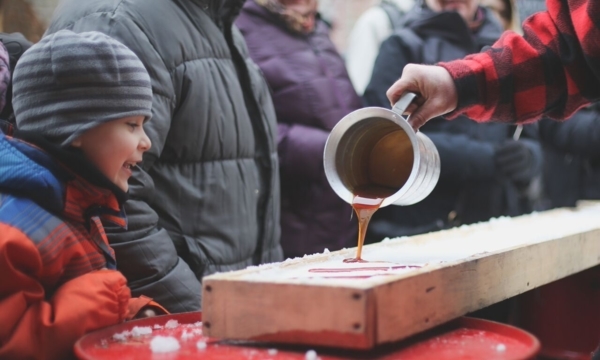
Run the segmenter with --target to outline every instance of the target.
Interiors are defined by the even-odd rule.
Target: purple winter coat
[[[352,208],[333,192],[324,175],[323,162],[323,151],[328,134],[338,121],[349,113],[361,107],[361,102],[351,83],[343,61],[330,39],[327,24],[317,19],[315,31],[308,35],[297,34],[287,29],[282,20],[252,0],[248,0],[236,22],[246,40],[251,58],[258,64],[270,86],[278,120],[278,150],[280,163],[282,218],[282,233],[281,242],[286,258],[321,252],[326,248],[333,250],[356,245],[357,224],[355,217],[351,218]]]

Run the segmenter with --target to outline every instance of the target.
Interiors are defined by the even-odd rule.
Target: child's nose
[[[151,147],[151,141],[143,129],[143,126],[142,129],[142,137],[140,141],[139,146],[140,150],[145,151],[149,150]]]

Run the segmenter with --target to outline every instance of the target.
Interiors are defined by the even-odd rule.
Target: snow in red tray
[[[233,341],[222,341],[204,336],[202,332],[202,322],[184,324],[172,319],[160,324],[150,324],[146,321],[144,326],[126,327],[126,323],[120,326],[128,329],[113,334],[100,340],[93,346],[86,347],[86,353],[90,359],[168,359],[200,359],[223,360],[243,359],[254,360],[326,360],[328,359],[318,356],[316,351],[297,352],[281,351],[271,345],[267,347],[252,343]]]

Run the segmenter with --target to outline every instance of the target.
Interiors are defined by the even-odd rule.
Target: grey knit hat
[[[51,141],[62,146],[67,146],[79,136],[91,128],[112,120],[133,116],[151,117],[152,95],[150,78],[144,66],[137,56],[124,45],[104,34],[97,32],[74,33],[68,30],[62,30],[45,37],[22,55],[15,69],[13,79],[13,105],[18,130],[37,132]]]

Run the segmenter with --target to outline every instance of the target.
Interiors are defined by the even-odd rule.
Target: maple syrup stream
[[[357,253],[355,258],[344,259],[343,262],[346,263],[367,262],[361,258],[364,241],[368,225],[372,216],[380,207],[384,199],[396,192],[396,190],[391,188],[378,186],[365,186],[359,188],[354,191],[354,197],[352,203],[352,207],[357,215],[359,229],[358,232],[358,240]]]

